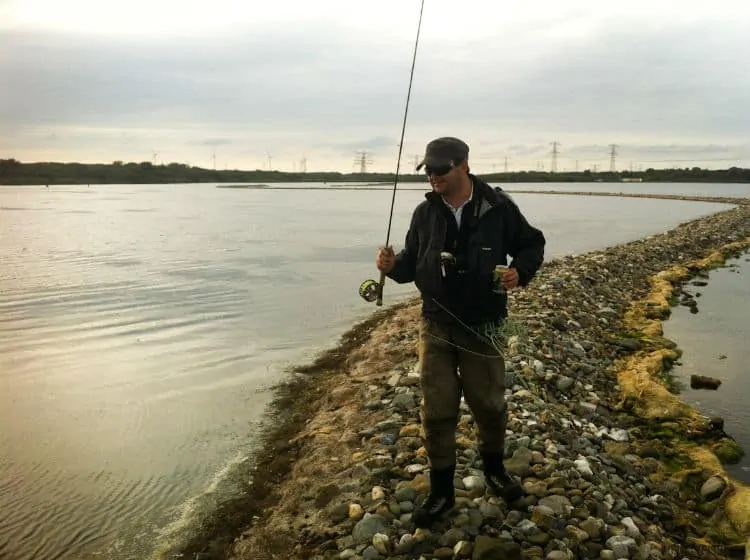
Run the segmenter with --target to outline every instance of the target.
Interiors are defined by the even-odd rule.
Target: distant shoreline
[[[136,163],[114,162],[110,164],[95,164],[48,162],[25,163],[12,159],[0,159],[0,186],[143,184],[190,184],[213,183],[240,184],[307,183],[384,184],[392,184],[396,178],[395,173],[344,173],[335,171],[289,172],[274,170],[222,170],[208,169],[177,163],[155,165],[148,161]],[[554,183],[577,182],[593,183],[600,182],[665,182],[750,183],[750,168],[733,167],[715,170],[693,167],[680,169],[659,169],[651,168],[641,171],[593,172],[589,170],[568,172],[521,171],[477,174],[487,181],[507,183],[549,182]],[[399,183],[426,183],[426,177],[420,173],[398,174]]]

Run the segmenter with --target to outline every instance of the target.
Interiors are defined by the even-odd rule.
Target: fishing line
[[[407,94],[397,160],[395,177],[390,208],[386,238],[385,247],[389,246],[394,207],[404,140],[410,98],[413,80],[424,6],[424,0],[422,0],[421,5],[414,48]],[[385,273],[381,272],[379,282],[369,279],[363,282],[359,288],[359,293],[362,298],[369,302],[376,301],[376,306],[382,306],[383,292],[386,277]]]

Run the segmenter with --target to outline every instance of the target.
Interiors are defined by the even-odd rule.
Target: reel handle
[[[380,277],[378,293],[376,304],[378,307],[382,306],[383,300],[383,291],[386,277],[385,273],[381,272]]]

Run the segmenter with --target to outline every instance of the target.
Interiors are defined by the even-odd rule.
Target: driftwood
[[[690,382],[690,387],[693,389],[707,389],[714,390],[718,389],[722,382],[720,379],[697,375],[691,375]]]

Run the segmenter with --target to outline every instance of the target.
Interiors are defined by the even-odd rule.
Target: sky
[[[41,161],[184,163],[209,168],[302,170],[302,159],[308,171],[359,171],[363,151],[367,171],[395,172],[421,0],[273,0],[90,0],[0,0],[0,158]],[[557,170],[610,169],[612,144],[616,145],[616,169],[700,166],[718,168],[750,164],[750,1],[691,2],[667,0],[463,1],[425,0],[400,171],[410,172],[428,140],[438,136],[459,136],[469,144],[473,172],[553,168],[553,142],[558,142]]]

